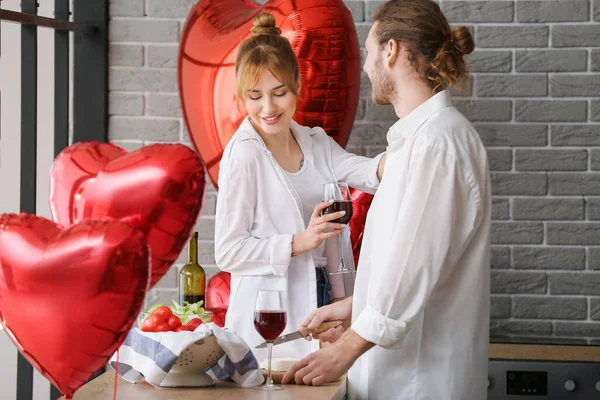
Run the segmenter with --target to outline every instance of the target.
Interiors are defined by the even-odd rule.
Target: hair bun
[[[251,29],[252,36],[267,35],[277,36],[281,34],[281,29],[276,26],[276,22],[275,17],[271,13],[263,12],[255,17],[253,21],[253,26]]]
[[[461,54],[466,55],[472,53],[474,49],[475,45],[472,36],[470,32],[465,26],[460,26],[452,30],[451,41],[454,46]]]

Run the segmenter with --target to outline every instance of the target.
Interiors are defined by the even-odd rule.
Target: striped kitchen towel
[[[123,344],[119,349],[118,358],[119,365],[118,370],[119,376],[128,382],[137,383],[143,378],[153,386],[159,386],[176,361],[180,354],[190,345],[213,334],[225,354],[219,361],[204,372],[216,380],[226,380],[231,379],[241,386],[248,387],[260,385],[264,380],[257,361],[250,349],[243,339],[229,329],[223,329],[213,323],[208,323],[199,326],[194,332],[162,332],[156,333],[144,332],[136,328],[131,330]],[[111,367],[116,370],[116,353],[110,360]]]

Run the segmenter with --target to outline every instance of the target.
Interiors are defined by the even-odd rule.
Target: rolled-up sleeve
[[[339,144],[329,137],[332,151],[332,160],[334,172],[338,181],[346,182],[349,186],[370,194],[374,194],[378,187],[380,182],[377,173],[379,162],[384,153],[381,153],[375,157],[371,158],[355,155],[344,150]]]
[[[391,237],[381,237],[381,252],[369,255],[372,264],[368,287],[367,305],[353,322],[352,329],[367,341],[386,348],[400,347],[412,324],[423,312],[434,288],[449,276],[480,222],[481,208],[481,196],[478,188],[457,157],[435,148],[431,147],[421,150],[411,158],[403,198],[387,198],[388,207],[380,202],[378,206],[394,211],[388,216],[395,221]]]
[[[280,234],[265,238],[253,237],[250,232],[254,221],[256,203],[258,197],[255,172],[250,164],[239,160],[230,154],[221,164],[219,178],[219,190],[217,199],[215,229],[215,255],[217,266],[223,271],[248,275],[272,275],[283,276],[289,268],[292,249],[292,234]]]

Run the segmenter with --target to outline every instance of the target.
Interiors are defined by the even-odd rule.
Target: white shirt
[[[317,306],[315,262],[310,251],[291,258],[292,244],[292,235],[305,230],[305,221],[299,195],[248,119],[244,120],[225,148],[220,165],[215,232],[215,256],[217,265],[220,269],[231,273],[231,285],[230,300],[225,326],[240,335],[252,349],[259,362],[266,357],[266,350],[253,348],[265,340],[256,332],[253,321],[256,294],[259,289],[282,290],[287,302],[287,325],[283,333],[295,332],[304,320]],[[292,121],[291,129],[301,148],[305,158],[328,181],[346,181],[351,187],[373,194],[379,183],[376,173],[380,156],[372,159],[347,153],[320,128],[310,128],[302,126]],[[300,359],[319,348],[318,341],[297,340],[274,347],[273,356]],[[328,257],[328,270],[333,271],[339,266]],[[352,261],[351,249],[344,259]],[[337,255],[337,242],[331,242],[335,251]],[[327,240],[325,254],[331,245]]]
[[[377,345],[356,361],[349,374],[349,399],[448,400],[486,400],[487,394],[489,323],[491,191],[486,151],[475,129],[453,105],[450,94],[445,91],[437,94],[389,129],[385,172],[368,214],[355,287],[352,329],[363,338]]]

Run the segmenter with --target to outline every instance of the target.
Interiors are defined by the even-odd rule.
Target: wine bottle
[[[197,247],[198,233],[194,232],[190,240],[188,248],[188,262],[181,270],[179,276],[179,302],[182,307],[185,301],[192,304],[205,300],[205,271],[198,263],[198,256]],[[205,305],[203,302],[203,308]]]

